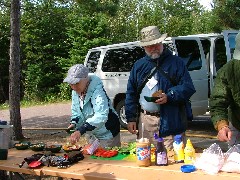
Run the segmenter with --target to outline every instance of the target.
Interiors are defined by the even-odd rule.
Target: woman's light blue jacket
[[[100,78],[94,75],[89,76],[90,83],[88,87],[86,95],[83,101],[83,108],[80,107],[80,101],[82,101],[76,91],[72,90],[72,104],[71,111],[72,109],[71,123],[76,124],[76,129],[80,131],[81,134],[83,134],[87,131],[91,131],[94,136],[99,139],[110,139],[116,136],[120,131],[120,126],[119,119],[116,112],[113,107],[111,102],[108,97],[104,89],[102,82]]]

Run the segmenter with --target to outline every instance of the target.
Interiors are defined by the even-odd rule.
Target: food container
[[[45,144],[43,143],[38,143],[34,144],[31,144],[29,148],[34,151],[43,151],[45,147]]]
[[[30,143],[26,142],[18,142],[20,143],[15,143],[14,147],[18,150],[24,150],[29,148]]]
[[[75,145],[65,144],[67,145],[63,145],[62,149],[66,152],[68,153],[69,152],[75,151],[79,151],[83,148],[79,145]]]
[[[148,102],[154,102],[160,98],[158,97],[154,97],[144,96],[144,99]]]
[[[54,145],[46,145],[45,150],[47,151],[51,151],[53,153],[57,153],[62,149],[62,145],[52,144]]]

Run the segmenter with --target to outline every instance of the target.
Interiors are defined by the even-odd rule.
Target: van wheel
[[[117,103],[116,110],[120,118],[120,123],[122,128],[127,129],[127,120],[125,114],[125,99],[121,100],[118,104]]]

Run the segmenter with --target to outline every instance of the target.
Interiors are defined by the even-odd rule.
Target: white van
[[[181,57],[185,60],[187,66],[194,84],[196,92],[191,98],[193,114],[194,116],[206,114],[208,107],[208,100],[214,83],[214,79],[219,68],[232,58],[233,53],[235,46],[235,37],[239,31],[228,30],[223,32],[220,34],[203,34],[174,37],[169,37],[164,41],[164,45],[168,48],[175,54]],[[125,96],[129,74],[134,62],[145,55],[144,49],[138,45],[138,41],[132,42],[109,45],[90,49],[87,54],[84,64],[90,69],[91,73],[94,73],[102,79],[105,88],[116,110],[119,114],[121,118],[121,126],[126,128],[126,122],[124,106],[125,102]]]

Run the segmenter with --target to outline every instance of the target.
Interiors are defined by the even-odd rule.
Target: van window
[[[227,63],[227,59],[226,50],[225,43],[223,38],[220,38],[216,40],[215,43],[215,50],[214,54],[215,58],[214,57],[215,62],[216,70],[217,71],[225,64]]]
[[[200,52],[199,47],[197,41],[193,40],[176,40],[176,46],[178,54],[179,57],[183,58],[186,65],[189,71],[197,70],[201,69],[202,65],[202,61]]]
[[[91,51],[88,57],[88,59],[86,65],[89,69],[90,72],[93,73],[96,71],[98,62],[100,57],[101,51],[93,51],[92,53]]]
[[[236,33],[229,33],[228,35],[229,47],[230,45],[229,49],[230,47],[231,59],[233,58],[233,55],[235,47],[236,41],[235,43]]]
[[[103,60],[102,69],[103,72],[127,72],[131,71],[131,69],[135,61],[145,56],[145,52],[143,48],[135,46],[134,47],[130,47],[115,49],[110,49],[107,51]]]

